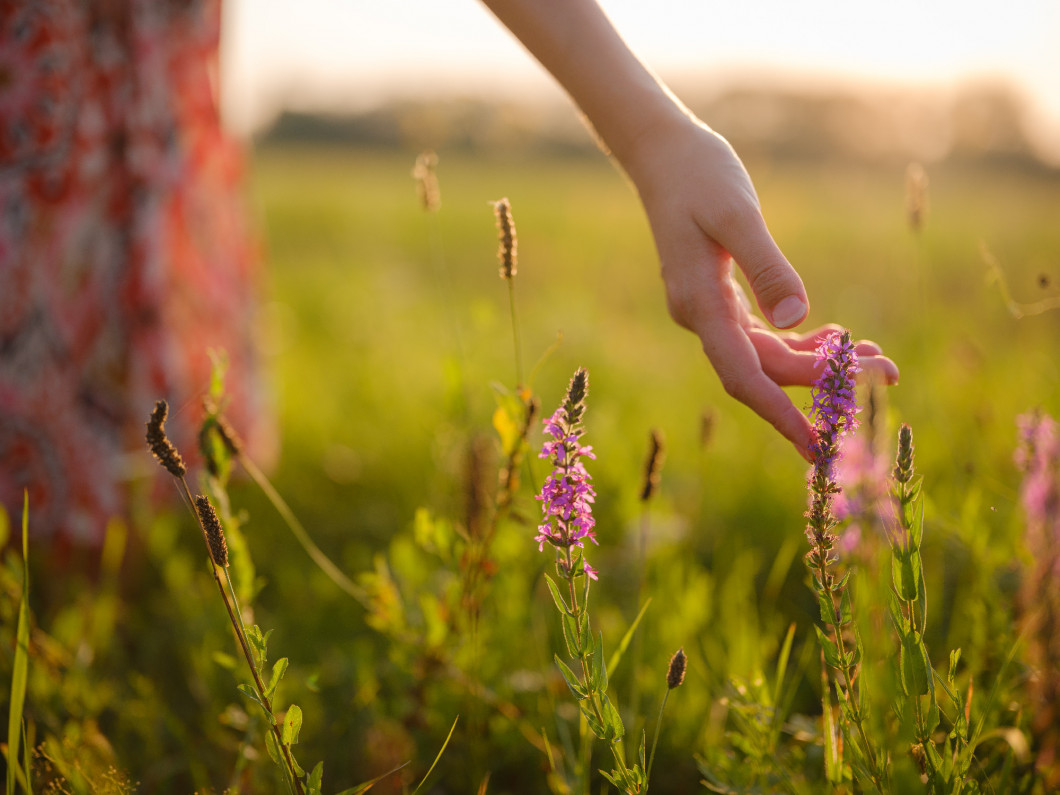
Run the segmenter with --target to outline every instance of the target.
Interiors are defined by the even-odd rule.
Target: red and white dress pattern
[[[0,0],[0,501],[13,519],[21,513],[23,489],[29,489],[31,533],[74,542],[99,543],[108,519],[124,514],[127,482],[146,462],[143,426],[157,398],[170,400],[176,443],[191,453],[191,428],[209,380],[209,348],[227,351],[234,423],[254,447],[266,432],[251,339],[255,251],[249,243],[242,203],[242,161],[238,148],[222,134],[217,105],[220,0]]]

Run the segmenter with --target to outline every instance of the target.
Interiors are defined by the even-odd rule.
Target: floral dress
[[[143,442],[144,424],[157,398],[170,400],[172,437],[188,453],[210,371],[210,348],[227,352],[231,418],[252,448],[267,443],[267,426],[252,346],[254,257],[241,204],[242,162],[236,147],[222,133],[217,102],[220,0],[0,0],[0,502],[12,519],[20,515],[24,489],[29,493],[31,534],[61,543],[99,544],[109,519],[125,515],[129,483],[150,465]]]

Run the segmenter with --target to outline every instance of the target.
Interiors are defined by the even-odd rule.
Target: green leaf
[[[910,514],[909,535],[911,546],[915,549],[919,550],[922,541],[924,521],[924,501],[920,492],[920,481],[918,481],[916,486],[917,496],[910,508]]]
[[[578,638],[577,624],[575,622],[575,618],[565,613],[562,617],[562,625],[564,637],[569,655],[575,659],[581,659],[582,655],[582,648]]]
[[[282,738],[284,743],[288,745],[293,745],[298,743],[300,730],[302,725],[302,710],[297,705],[293,704],[288,707],[283,723],[282,730]]]
[[[919,574],[917,585],[916,616],[918,631],[923,632],[926,627],[927,612],[926,583],[923,569],[920,565],[918,574]],[[919,553],[916,553],[918,565],[920,561]]]
[[[834,668],[839,668],[841,663],[836,645],[819,627],[815,625],[815,630],[820,643],[827,663]]]
[[[605,739],[606,735],[605,728],[596,717],[590,706],[583,703],[580,704],[581,710],[591,730],[595,736],[601,739]]]
[[[8,722],[7,777],[7,792],[13,795],[15,791],[16,772],[18,768],[19,747],[22,734],[21,730],[27,685],[29,654],[29,579],[28,556],[28,490],[24,490],[24,500],[22,520],[22,538],[23,568],[22,591],[18,612],[16,632],[16,644],[12,675]],[[29,787],[29,780],[24,783]]]
[[[272,669],[272,674],[270,682],[266,690],[266,696],[271,698],[288,668],[288,658],[284,657],[277,660]]]
[[[940,711],[937,703],[935,699],[931,698],[929,702],[927,715],[925,719],[925,730],[928,735],[932,734],[938,726],[940,722]],[[958,725],[964,721],[963,712],[960,712],[958,720]]]
[[[265,742],[268,753],[273,762],[278,766],[286,769],[286,764],[283,760],[283,758],[278,746],[274,735],[271,731],[267,731],[265,735]]]
[[[953,690],[957,690],[955,681],[956,671],[961,655],[961,651],[960,647],[955,649],[951,650],[949,657],[948,678],[949,685]]]
[[[832,599],[829,593],[823,590],[819,590],[817,594],[818,605],[821,618],[826,626],[834,626],[836,623],[836,613]]]
[[[901,639],[900,667],[902,688],[904,693],[911,696],[918,696],[928,694],[930,687],[929,670],[930,666],[922,641],[918,632],[910,632]]]
[[[906,602],[917,600],[921,566],[919,553],[914,550],[907,550],[897,549],[892,552],[892,579],[894,588],[900,599]]]
[[[608,685],[608,676],[607,667],[604,662],[602,631],[596,636],[592,658],[593,683],[594,689],[600,692],[606,692]]]
[[[889,611],[891,620],[896,632],[900,637],[910,632],[911,627],[907,618],[904,612],[903,606],[896,593],[892,589],[889,594]]]
[[[274,719],[270,712],[260,698],[256,690],[251,686],[241,682],[238,686],[238,690],[259,705],[269,720],[271,725],[274,721]]]
[[[617,789],[620,790],[624,789],[621,773],[617,769],[613,771],[610,774],[602,769],[599,769],[600,774]]]
[[[571,616],[573,613],[565,601],[558,587],[549,575],[546,572],[544,575],[547,585],[558,610],[565,615]]]
[[[313,769],[306,782],[307,791],[307,795],[312,795],[312,793],[319,793],[322,787],[323,763],[321,760]]]
[[[625,733],[624,724],[618,711],[605,692],[602,697],[601,710],[602,716],[604,720],[605,739],[614,742],[621,739]]]
[[[246,630],[246,636],[254,654],[256,667],[259,671],[263,669],[267,659],[267,644],[273,630],[270,630],[263,634],[261,630],[256,624]]]
[[[849,589],[844,589],[840,599],[840,616],[839,621],[841,627],[850,624],[853,620],[853,611]]]
[[[589,697],[585,688],[581,684],[578,678],[564,662],[560,659],[558,655],[553,655],[562,675],[576,700],[581,701]]]

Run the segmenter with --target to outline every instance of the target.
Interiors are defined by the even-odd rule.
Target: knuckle
[[[754,294],[760,298],[790,292],[791,286],[788,270],[785,266],[779,263],[774,263],[755,270],[748,275],[748,281]]]

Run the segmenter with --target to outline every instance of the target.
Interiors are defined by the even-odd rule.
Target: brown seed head
[[[641,495],[641,501],[647,501],[652,497],[659,484],[661,467],[664,456],[664,443],[662,432],[658,429],[652,429],[650,433],[650,442],[648,456],[646,460],[644,474],[644,483]]]
[[[197,495],[195,499],[196,509],[206,533],[211,558],[216,565],[227,568],[229,562],[227,545],[222,526],[211,503],[205,495]]]
[[[683,683],[686,669],[687,658],[682,648],[677,651],[670,660],[667,676],[667,685],[670,690],[674,689]]]
[[[182,478],[186,473],[186,467],[176,448],[168,439],[165,433],[164,425],[168,412],[168,405],[165,400],[158,400],[147,424],[146,441],[151,452],[168,472],[176,478]]]
[[[501,263],[500,276],[505,279],[509,280],[517,274],[517,238],[509,200],[505,197],[493,203],[499,234],[500,245],[498,252],[498,256]]]

